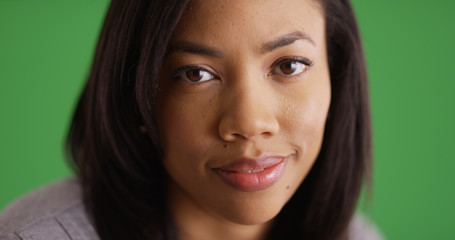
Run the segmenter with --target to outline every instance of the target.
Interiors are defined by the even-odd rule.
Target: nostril
[[[233,141],[242,139],[245,140],[252,139],[259,136],[267,138],[272,136],[273,135],[272,133],[267,131],[268,132],[263,132],[258,134],[253,132],[249,133],[245,132],[246,133],[233,133],[229,135],[231,136],[227,138],[231,141]]]
[[[229,134],[221,135],[222,139],[226,141],[231,142],[243,139],[248,139],[248,137],[238,133],[229,133],[231,134],[227,133]]]
[[[271,132],[267,131],[268,132],[264,132],[260,135],[263,135],[265,137],[271,137],[273,134]]]
[[[233,137],[240,138],[248,138],[248,136],[244,136],[244,135],[237,133],[232,134],[235,136]]]
[[[247,98],[243,97],[241,102],[237,97],[236,102],[225,106],[219,119],[218,126],[219,135],[223,140],[227,141],[246,140],[259,137],[262,138],[268,138],[278,133],[279,129],[279,125],[277,112],[263,101],[259,102],[258,98],[251,97]]]
[[[276,134],[279,130],[279,125],[277,119],[272,117],[266,117],[258,118],[254,119],[250,118],[248,120],[244,118],[233,118],[231,114],[230,116],[224,118],[220,121],[219,130],[219,136],[225,141],[229,141],[246,140],[259,137],[264,138],[269,138]]]

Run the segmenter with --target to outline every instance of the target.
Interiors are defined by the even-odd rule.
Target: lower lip
[[[238,190],[248,192],[260,191],[266,189],[270,187],[279,180],[283,173],[285,169],[286,163],[286,159],[280,162],[259,172],[247,173],[244,172],[226,171],[219,169],[214,169],[218,176],[226,183],[230,186]]]

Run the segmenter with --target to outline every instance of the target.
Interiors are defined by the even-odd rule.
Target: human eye
[[[312,64],[312,61],[307,58],[297,57],[293,57],[291,58],[287,58],[279,60],[273,67],[273,74],[277,74],[287,76],[295,76],[307,71]]]
[[[179,79],[184,80],[190,82],[198,83],[208,81],[216,78],[216,75],[212,73],[208,70],[203,67],[191,65],[187,66],[183,66],[178,68],[172,73],[172,77],[175,79]]]

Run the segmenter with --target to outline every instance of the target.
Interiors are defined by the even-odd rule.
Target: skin
[[[331,94],[325,39],[325,24],[320,6],[311,0],[263,1],[256,0],[240,1],[205,0],[191,2],[171,38],[170,48],[160,73],[160,82],[158,96],[158,126],[164,154],[163,162],[169,176],[169,190],[168,197],[171,209],[182,239],[261,239],[277,214],[292,196],[311,168],[320,150]],[[223,182],[213,169],[239,158],[258,158],[268,154],[288,157],[282,177],[270,187],[259,191],[241,191]],[[290,40],[280,45],[276,43],[284,39]],[[298,31],[304,34],[296,37]],[[195,83],[189,80],[202,80]]]

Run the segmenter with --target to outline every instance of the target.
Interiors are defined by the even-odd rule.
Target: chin
[[[241,225],[257,225],[266,223],[270,221],[275,218],[281,209],[280,207],[280,209],[276,211],[258,212],[253,212],[249,211],[241,213],[239,213],[229,212],[229,215],[223,217],[230,222]]]
[[[291,196],[291,192],[262,191],[264,192],[238,194],[234,194],[230,199],[225,199],[225,202],[217,206],[218,211],[217,211],[220,216],[230,222],[243,225],[253,225],[267,223],[276,217]],[[228,202],[228,204],[224,203]]]

